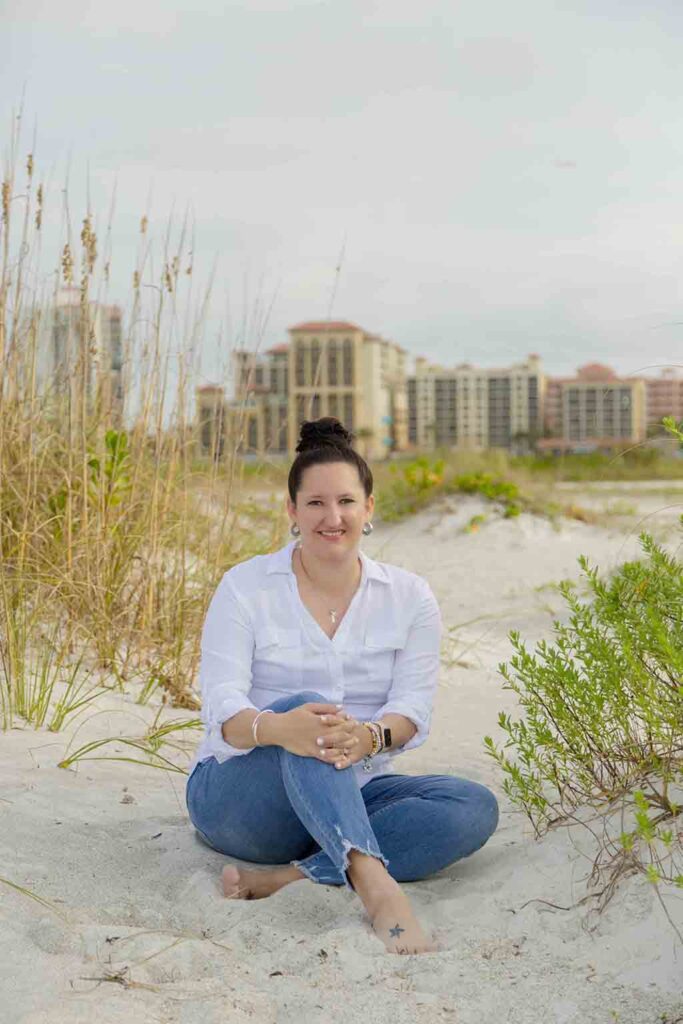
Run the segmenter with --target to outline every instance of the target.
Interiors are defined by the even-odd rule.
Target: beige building
[[[646,400],[646,431],[648,435],[660,433],[662,420],[666,417],[673,417],[679,424],[683,419],[683,376],[678,368],[668,367],[663,369],[658,378],[645,378]]]
[[[235,399],[229,404],[230,416],[237,422],[244,419],[244,447],[246,451],[261,453],[287,454],[287,428],[289,373],[289,347],[283,343],[260,354],[245,350],[236,350],[232,355]]]
[[[41,393],[52,396],[56,405],[71,392],[84,386],[90,408],[97,405],[101,414],[113,425],[120,424],[123,415],[124,389],[123,384],[122,313],[119,305],[105,305],[92,301],[87,304],[85,315],[81,306],[80,290],[75,287],[64,287],[58,291],[55,302],[45,318],[42,330],[42,349],[39,356],[38,383]]]
[[[288,451],[294,454],[301,422],[325,416],[334,416],[357,435],[357,449],[368,459],[378,459],[407,447],[407,401],[404,350],[394,343],[347,322],[306,322],[290,328],[289,362]]]
[[[217,452],[219,458],[228,442],[244,453],[294,456],[302,421],[333,415],[356,435],[355,448],[368,459],[379,459],[408,447],[407,426],[408,416],[404,350],[396,344],[348,322],[306,322],[290,329],[290,343],[277,345],[263,353],[237,349],[232,355],[234,398],[226,403],[222,389],[211,386],[197,389],[197,415],[199,452]]]
[[[409,442],[419,448],[450,447],[480,449],[492,447],[511,448],[532,443],[541,432],[544,383],[540,357],[532,353],[525,362],[505,368],[479,368],[466,364],[447,369],[428,362],[423,356],[416,359],[415,374],[408,379],[409,427]]]
[[[244,454],[266,454],[264,427],[266,422],[263,404],[251,396],[240,402],[226,401],[224,388],[216,384],[197,387],[195,409],[196,448],[198,455],[218,460],[233,452]]]
[[[216,459],[221,458],[225,451],[227,438],[226,409],[225,395],[222,387],[214,385],[207,385],[196,388],[196,405],[195,414],[197,429],[197,446],[199,454]]]
[[[547,381],[544,424],[546,436],[537,444],[540,451],[607,450],[626,444],[637,443],[646,437],[645,381],[634,378],[619,379],[610,367],[595,363],[580,367],[575,378],[554,378]]]

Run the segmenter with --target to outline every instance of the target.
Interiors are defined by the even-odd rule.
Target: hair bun
[[[327,446],[333,446],[339,448],[351,448],[352,433],[347,430],[339,420],[333,417],[323,417],[314,421],[306,421],[301,425],[300,438],[295,450],[298,453]]]

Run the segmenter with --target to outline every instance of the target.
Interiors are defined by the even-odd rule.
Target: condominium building
[[[122,314],[119,306],[89,302],[84,314],[79,288],[69,287],[60,289],[54,305],[49,309],[43,325],[41,351],[39,355],[38,377],[40,390],[57,401],[73,388],[84,388],[88,402],[93,405],[97,402],[100,411],[113,423],[121,422],[124,396],[122,376],[123,363],[122,346]]]
[[[196,409],[197,443],[199,454],[219,460],[224,454],[226,448],[227,432],[225,391],[222,387],[214,385],[207,385],[196,388]]]
[[[545,436],[537,445],[540,451],[606,450],[626,444],[637,443],[645,438],[645,381],[637,378],[618,378],[611,368],[602,364],[592,363],[579,368],[574,378],[550,378],[547,382],[544,420]]]
[[[649,435],[661,432],[661,422],[666,417],[673,417],[679,424],[683,419],[683,375],[678,367],[666,367],[660,373],[659,377],[653,378],[645,378],[646,412],[646,430]]]
[[[384,457],[392,450],[404,450],[407,446],[407,404],[404,349],[397,345],[354,324],[328,321],[303,323],[290,328],[289,373],[288,451],[294,453],[301,422],[325,416],[335,416],[357,435],[359,449],[365,457],[375,459]]]
[[[237,349],[232,355],[234,397],[226,402],[222,390],[211,386],[197,390],[198,441],[200,452],[222,452],[230,437],[240,451],[293,457],[302,421],[333,415],[355,434],[357,449],[370,460],[386,457],[390,451],[404,451],[408,445],[407,429],[408,413],[405,368],[405,350],[391,341],[346,322],[303,322],[289,330],[290,343],[277,345],[263,353]],[[219,446],[212,440],[217,431],[223,439]]]
[[[430,448],[442,446],[478,449],[492,447],[508,448],[532,443],[541,432],[544,385],[540,356],[531,353],[526,361],[506,368],[478,368],[466,363],[448,369],[428,362],[423,356],[416,359],[415,374],[408,379],[409,441],[413,446]]]
[[[261,453],[285,454],[287,450],[287,429],[289,374],[289,346],[282,343],[261,354],[246,350],[236,350],[232,356],[234,388],[234,400],[229,407],[232,418],[237,421],[244,421],[244,442],[246,450]]]

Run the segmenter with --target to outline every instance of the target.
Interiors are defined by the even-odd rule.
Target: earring
[[[300,528],[297,523],[293,523],[290,529],[290,533],[295,537],[299,537],[301,532]]]
[[[371,534],[373,530],[373,524],[370,522],[366,522],[362,529],[362,533],[367,536]]]

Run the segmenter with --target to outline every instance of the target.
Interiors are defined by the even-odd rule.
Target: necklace
[[[310,575],[307,571],[303,562],[302,551],[300,547],[298,548],[299,556],[299,561],[304,573],[314,587],[316,586]],[[333,625],[337,624],[338,611],[334,609],[328,609],[329,616]]]

